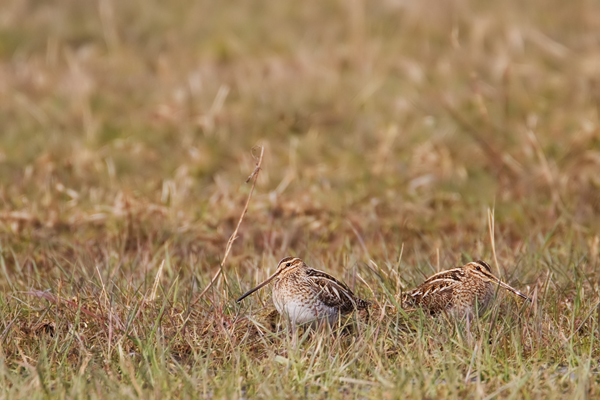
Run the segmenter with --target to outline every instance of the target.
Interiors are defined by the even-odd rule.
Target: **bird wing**
[[[364,308],[362,303],[367,303],[362,300],[357,298],[352,291],[347,285],[328,274],[322,271],[310,269],[307,273],[313,286],[317,291],[318,300],[329,307],[338,308],[343,313],[349,312],[356,308]]]
[[[457,280],[450,278],[440,278],[433,280],[428,280],[424,283],[406,294],[404,300],[405,305],[416,306],[424,306],[428,308],[436,307],[434,308],[447,309],[452,305],[453,294],[455,286],[459,283]]]

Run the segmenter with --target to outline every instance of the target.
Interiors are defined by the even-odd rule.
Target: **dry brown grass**
[[[403,398],[580,398],[597,396],[600,215],[600,8],[592,1],[395,1],[221,2],[176,0],[169,3],[113,0],[45,2],[4,0],[0,20],[0,313],[0,393],[4,398],[33,397]],[[307,331],[297,349],[271,313],[268,290],[241,307],[232,299],[271,272],[280,258],[293,254],[345,280],[361,295],[379,305],[370,321],[354,321],[351,331],[319,336]],[[493,261],[487,210],[495,210],[495,251],[501,277],[536,298],[530,309],[508,297],[475,325],[472,339],[454,322],[398,313],[394,304],[399,294],[433,272],[477,257]],[[243,182],[256,164],[251,148],[264,143],[266,154],[253,198],[225,268],[226,279],[200,299],[198,295],[217,270],[251,187]]]

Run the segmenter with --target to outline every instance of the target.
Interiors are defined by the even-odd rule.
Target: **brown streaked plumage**
[[[326,320],[332,324],[338,321],[339,317],[350,313],[355,310],[368,310],[369,303],[357,297],[347,285],[339,281],[327,273],[311,268],[299,258],[285,257],[279,263],[275,273],[260,284],[237,299],[237,303],[274,280],[273,301],[276,308],[281,315],[287,317],[294,326],[303,324],[317,320]]]
[[[471,262],[461,267],[440,272],[430,277],[423,283],[416,288],[404,294],[402,300],[402,308],[422,307],[428,310],[432,315],[446,310],[457,316],[473,315],[476,310],[484,310],[493,298],[498,286],[503,288],[525,299],[530,300],[527,296],[503,282],[492,274],[490,266],[484,261]]]

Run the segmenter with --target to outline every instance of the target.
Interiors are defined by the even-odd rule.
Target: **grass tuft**
[[[168,2],[64,0],[58,4],[4,0],[0,29],[0,257],[0,397],[7,398],[478,398],[598,398],[599,346],[600,149],[598,59],[599,8],[589,1],[404,1],[221,2],[178,0]],[[345,281],[359,295],[375,304],[368,320],[359,314],[330,332],[305,330],[293,339],[273,308],[268,287],[239,306],[233,299],[274,271],[277,261],[290,254]],[[534,298],[530,305],[501,292],[494,305],[467,330],[463,322],[398,309],[399,297],[430,274],[474,259],[486,259],[508,283]],[[254,186],[243,182],[257,164],[251,149],[259,143],[265,154]],[[242,210],[252,194],[243,223],[236,229]],[[222,274],[202,297],[217,270]],[[224,252],[234,232],[229,255]]]

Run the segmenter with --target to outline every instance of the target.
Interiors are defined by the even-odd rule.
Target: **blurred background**
[[[1,0],[0,11],[0,385],[6,398],[257,398],[393,398],[510,398],[598,398],[600,200],[600,3],[596,0],[317,0],[295,1],[169,0]],[[327,271],[374,304],[370,321],[358,324],[358,335],[304,335],[299,352],[286,332],[264,333],[279,330],[267,287],[238,305],[233,300],[272,273],[281,257],[301,256],[310,266]],[[528,304],[506,295],[466,333],[458,323],[416,315],[405,319],[396,307],[402,291],[420,284],[427,275],[475,259],[488,260],[495,274],[534,299]],[[220,280],[203,297],[199,296],[217,270],[251,189],[246,180],[255,168],[261,145],[265,152],[256,188]]]
[[[252,202],[232,251],[229,273],[273,267],[282,256],[299,255],[318,267],[332,270],[372,259],[381,264],[396,264],[402,248],[407,287],[439,268],[450,268],[467,259],[492,257],[487,211],[495,210],[495,241],[500,265],[508,271],[521,267],[520,279],[533,284],[541,272],[534,265],[554,268],[571,262],[591,272],[597,264],[600,218],[600,6],[593,0],[470,1],[352,0],[285,2],[261,1],[63,1],[3,0],[0,25],[0,239],[8,267],[27,285],[38,286],[26,270],[34,267],[59,277],[53,258],[86,267],[114,265],[116,258],[131,266],[130,273],[156,267],[166,247],[184,275],[192,274],[205,283],[218,264],[251,187],[244,182],[256,164],[257,144],[265,147],[264,161]],[[423,273],[412,276],[412,265],[420,265]]]

